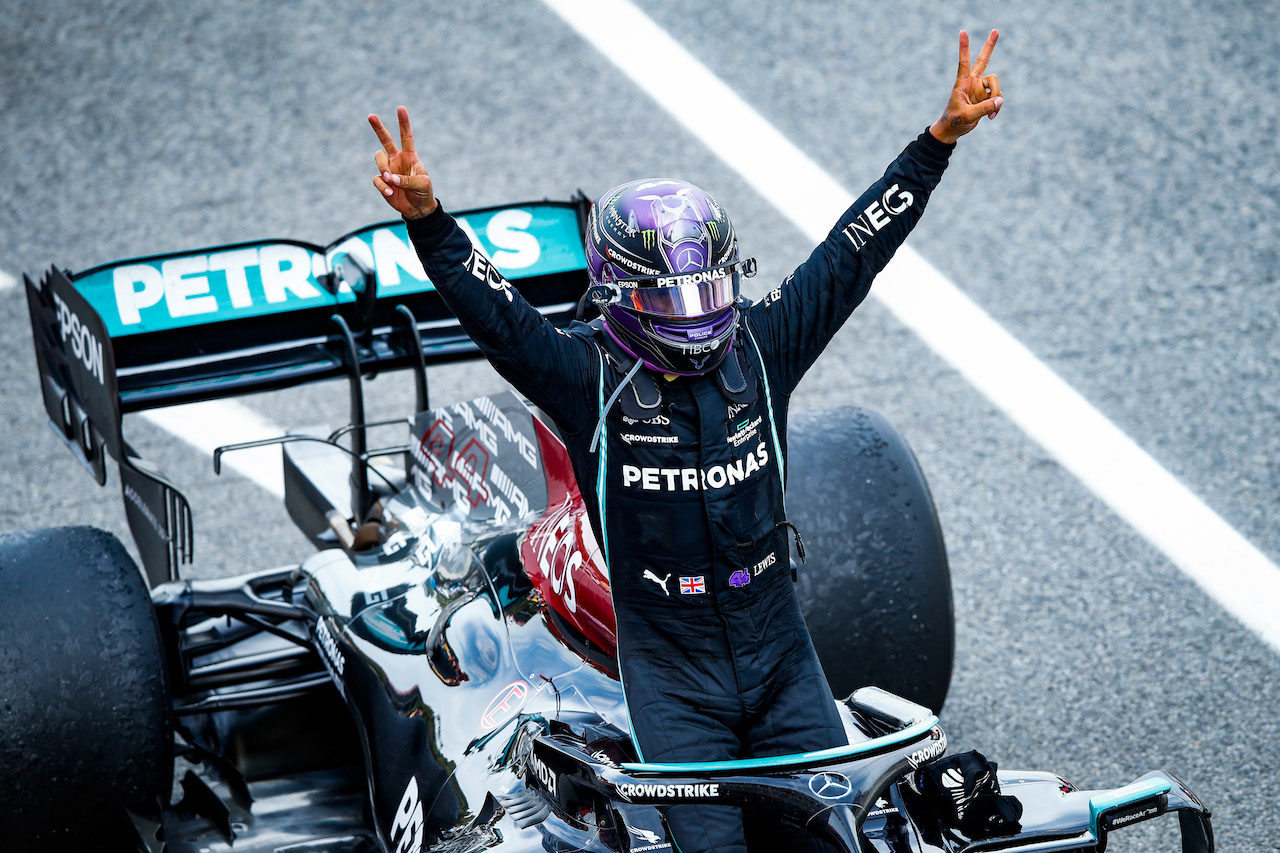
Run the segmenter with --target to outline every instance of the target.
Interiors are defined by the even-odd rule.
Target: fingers
[[[430,177],[425,174],[415,174],[407,175],[391,174],[389,180],[394,187],[408,191],[415,192],[429,192],[431,188],[431,184]]]
[[[404,151],[409,152],[416,152],[416,150],[409,118],[408,112],[406,107],[400,106],[397,111],[401,138],[401,146]]]
[[[959,34],[959,64],[957,80],[962,80],[970,75],[970,63],[969,38],[966,31],[961,30]]]
[[[412,192],[426,193],[431,190],[430,177],[425,174],[403,175],[391,173],[384,170],[374,177],[373,181],[376,188],[385,196],[391,196],[396,189]]]
[[[998,100],[1002,106],[1003,100],[1000,86],[997,75],[988,75],[982,78],[982,81],[986,96],[984,102],[993,102]],[[989,118],[994,118],[1000,107],[996,107],[987,113]],[[983,104],[990,107],[989,103]]]
[[[379,118],[376,114],[369,114],[368,119],[371,126],[388,155],[395,156],[398,152],[393,139]]]
[[[1004,101],[1003,97],[996,97],[960,108],[959,112],[964,123],[972,125],[985,116],[992,118],[999,112],[1003,105]]]
[[[990,33],[979,55],[977,60],[973,65],[971,73],[976,76],[980,76],[984,74],[999,36],[998,30],[993,29]]]
[[[388,153],[384,150],[380,150],[375,153],[375,158],[376,164],[380,173],[389,171],[389,158]]]

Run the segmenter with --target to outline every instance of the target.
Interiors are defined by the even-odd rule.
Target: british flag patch
[[[690,577],[682,576],[680,579],[680,592],[685,595],[696,594],[706,594],[705,576],[694,576]]]

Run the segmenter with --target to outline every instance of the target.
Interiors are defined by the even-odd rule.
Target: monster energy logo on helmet
[[[645,229],[640,232],[643,240],[644,249],[651,249],[655,247],[657,234],[656,230],[650,229]]]

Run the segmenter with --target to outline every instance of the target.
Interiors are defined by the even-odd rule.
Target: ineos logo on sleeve
[[[474,249],[465,265],[475,278],[485,283],[492,289],[503,293],[509,303],[514,300],[509,284],[497,268],[484,254]]]
[[[839,799],[849,795],[853,788],[847,777],[837,772],[824,772],[811,777],[809,783],[810,790],[817,796],[823,799]]]
[[[866,209],[843,230],[856,250],[860,250],[868,240],[889,223],[892,217],[900,214],[913,204],[914,196],[908,191],[899,189],[899,184],[894,184],[887,189],[880,200],[871,202]]]

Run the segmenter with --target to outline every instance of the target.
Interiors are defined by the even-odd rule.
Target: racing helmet
[[[687,182],[668,178],[651,178],[629,182],[610,189],[593,202],[588,219],[585,246],[591,289],[588,296],[602,311],[605,332],[624,349],[654,371],[694,377],[715,370],[733,348],[741,278],[755,274],[755,259],[739,261],[735,230],[726,213],[710,194]]]

